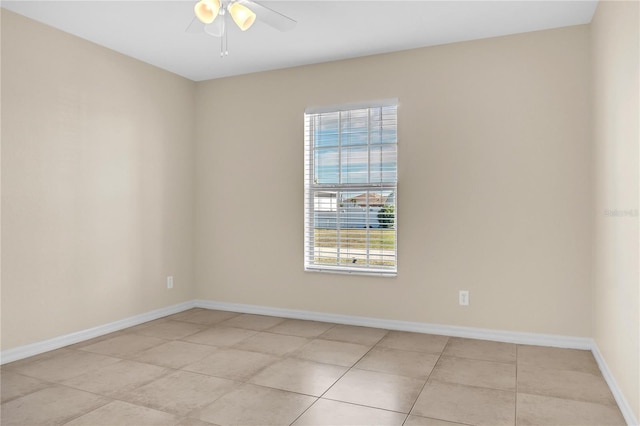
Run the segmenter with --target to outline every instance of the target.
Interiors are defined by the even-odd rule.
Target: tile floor
[[[0,370],[2,404],[1,425],[194,425],[457,425],[624,425],[624,420],[590,352],[585,351],[510,344],[271,317],[200,309],[194,309],[3,366]]]

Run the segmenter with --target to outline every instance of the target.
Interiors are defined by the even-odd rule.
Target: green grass
[[[395,230],[391,229],[341,229],[340,234],[341,248],[347,249],[352,248],[366,248],[367,234],[369,239],[369,249],[379,249],[394,250],[396,242],[395,239]],[[338,231],[334,229],[315,229],[315,247],[337,247]]]
[[[337,258],[321,257],[315,257],[315,264],[324,264],[337,265]],[[377,260],[370,259],[368,263],[369,265],[382,266],[394,266],[396,261],[391,261]],[[351,258],[340,258],[340,265],[354,264],[353,263]],[[365,260],[360,260],[356,263],[361,266],[365,264]]]
[[[376,229],[343,229],[339,231],[340,241],[340,249],[346,251],[349,249],[363,249],[367,248],[367,236],[369,243],[369,248],[373,250],[379,249],[386,250],[394,250],[396,246],[395,235],[395,230],[391,229]],[[357,265],[364,265],[366,262],[368,265],[385,266],[395,266],[395,260],[388,260],[376,258],[375,254],[367,261],[359,255],[352,256],[343,252],[340,259],[329,254],[319,256],[314,259],[317,264],[352,264],[353,257],[357,257]],[[315,247],[337,248],[338,231],[334,229],[315,229]]]

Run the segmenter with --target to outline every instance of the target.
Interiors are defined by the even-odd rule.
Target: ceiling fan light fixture
[[[195,5],[194,9],[196,17],[202,22],[206,24],[209,24],[213,22],[217,16],[221,7],[220,0],[201,0]]]
[[[255,21],[256,17],[255,13],[247,7],[239,2],[235,1],[237,2],[230,3],[228,7],[229,12],[237,26],[243,31],[245,31],[251,27]]]

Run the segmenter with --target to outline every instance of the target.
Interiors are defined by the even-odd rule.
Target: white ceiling
[[[229,56],[220,58],[220,39],[203,33],[191,34],[185,31],[192,20],[195,0],[181,1],[40,1],[22,0],[18,1],[2,1],[2,7],[117,51],[196,81],[414,48],[589,23],[597,5],[597,0],[547,1],[477,1],[324,0],[320,1],[293,0],[283,1],[265,0],[261,3],[297,21],[296,27],[290,32],[280,32],[260,22],[259,15],[254,26],[244,33],[231,24],[228,40]]]

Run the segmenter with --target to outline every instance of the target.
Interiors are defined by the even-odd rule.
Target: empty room
[[[1,247],[0,424],[5,425],[405,425],[639,425],[640,407],[639,145],[640,3],[636,1],[305,1],[291,0],[85,1],[2,1],[1,13]]]

